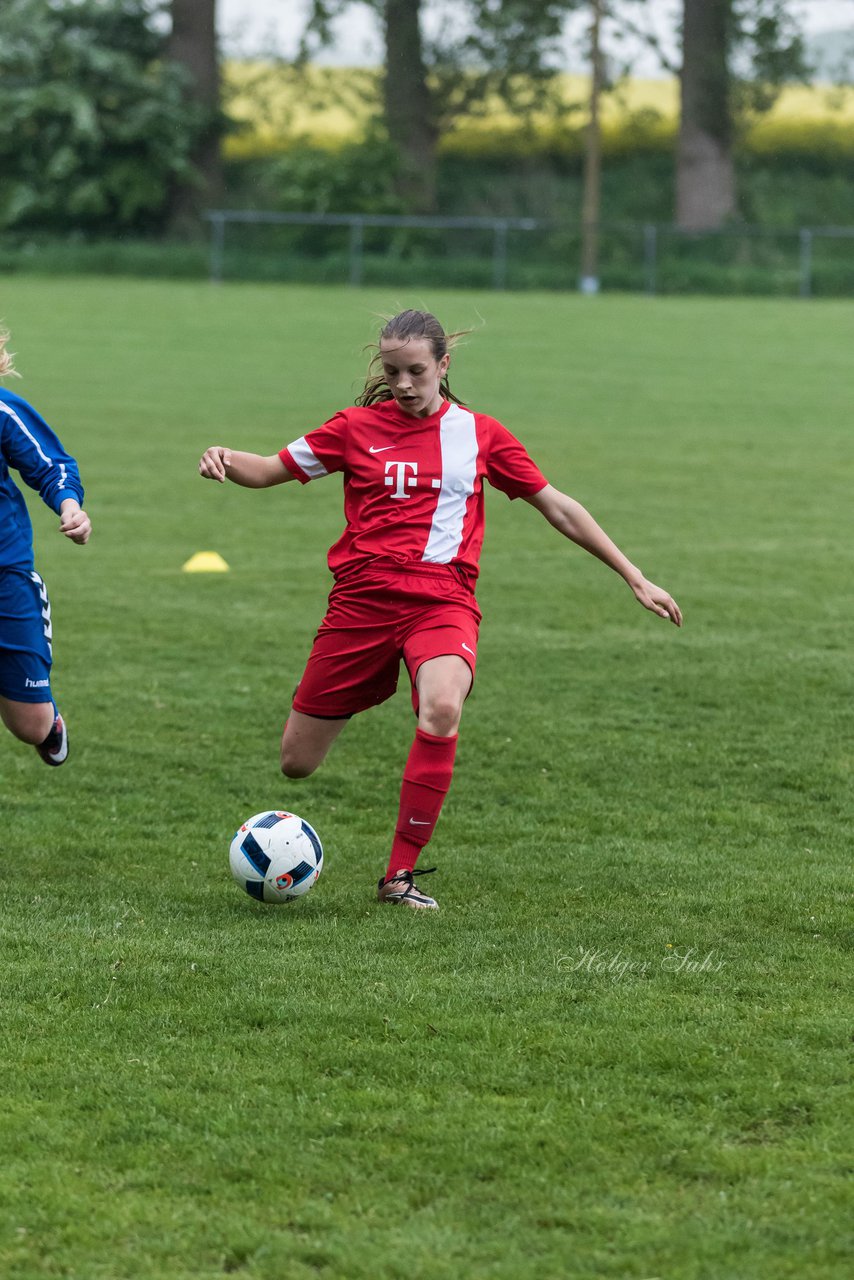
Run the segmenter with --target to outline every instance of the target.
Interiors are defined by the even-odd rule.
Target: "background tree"
[[[733,123],[732,118],[729,61],[733,35],[734,19],[730,0],[684,0],[680,81],[680,120],[677,150],[676,185],[676,221],[679,226],[688,229],[719,226],[735,212],[735,177],[732,150]]]
[[[420,18],[421,0],[385,0],[382,6],[385,46],[385,56],[383,78],[383,101],[386,130],[399,158],[398,191],[406,206],[424,212],[433,212],[436,206],[436,147],[439,135],[438,105],[428,83]]]
[[[718,228],[736,213],[736,189],[732,145],[740,122],[752,112],[769,110],[786,80],[806,75],[803,41],[787,0],[683,0],[680,125],[677,152],[675,205],[677,225],[686,229]]]
[[[460,118],[486,114],[500,104],[521,119],[536,111],[565,109],[556,87],[558,69],[553,54],[566,15],[584,0],[461,0],[432,6],[439,14],[441,35],[431,40],[424,31],[425,0],[359,0],[375,11],[381,23],[385,47],[382,86],[382,115],[384,128],[399,154],[399,192],[410,209],[427,213],[436,207],[436,149],[439,138]],[[312,0],[301,53],[306,59],[331,40],[333,21],[355,0]]]
[[[220,103],[220,72],[216,30],[216,0],[170,0],[171,29],[167,44],[168,57],[185,71],[185,97],[201,123],[191,157],[192,169],[179,181],[173,183],[170,200],[170,219],[173,229],[192,228],[202,210],[218,203],[222,193],[223,181],[220,145],[223,125]]]
[[[158,229],[162,224],[170,182],[187,174],[199,123],[197,113],[184,99],[181,73],[164,58],[166,40],[155,22],[164,6],[143,0],[60,0],[6,0],[0,36],[0,226],[66,232],[73,230],[111,234]]]

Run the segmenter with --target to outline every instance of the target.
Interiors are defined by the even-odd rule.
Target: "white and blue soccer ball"
[[[232,839],[229,856],[230,868],[235,879],[251,897],[266,903],[281,904],[306,895],[318,878],[323,867],[323,852],[321,842],[312,826],[298,815],[284,811],[265,811],[255,815],[242,824]]]

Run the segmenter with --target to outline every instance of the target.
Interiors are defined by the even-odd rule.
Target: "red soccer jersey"
[[[474,584],[484,532],[484,478],[511,498],[532,496],[548,483],[519,441],[499,421],[445,400],[436,414],[420,419],[404,413],[392,399],[364,407],[350,407],[280,451],[283,464],[302,484],[333,472],[343,472],[346,529],[329,551],[328,564],[336,579],[377,558],[407,566],[419,563],[456,565],[470,585]]]

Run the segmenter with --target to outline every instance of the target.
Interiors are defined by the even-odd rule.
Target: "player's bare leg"
[[[472,684],[472,672],[467,662],[454,653],[427,660],[419,667],[415,682],[419,701],[418,726],[426,732],[439,737],[449,737],[455,735],[459,728],[463,706]]]
[[[35,747],[43,760],[53,766],[62,765],[67,757],[68,743],[66,728],[52,701],[33,703],[22,703],[0,696],[0,719],[16,738]]]
[[[303,778],[312,774],[323,761],[335,740],[348,722],[347,718],[337,719],[325,719],[304,714],[292,710],[285,725],[282,738],[280,759],[282,772],[289,778]]]
[[[402,905],[416,909],[436,909],[438,904],[414,883],[415,864],[421,850],[431,837],[451,780],[458,730],[464,703],[472,682],[472,671],[463,659],[452,653],[427,660],[420,666],[415,681],[418,698],[418,731],[404,772],[399,816],[386,876],[377,884],[379,902]],[[431,868],[420,871],[420,875],[430,874]]]
[[[34,703],[13,701],[0,696],[0,717],[5,725],[15,737],[28,744],[35,745],[41,743],[50,732],[54,722],[56,712],[52,701]]]

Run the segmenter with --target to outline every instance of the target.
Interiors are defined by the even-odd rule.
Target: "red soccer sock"
[[[413,871],[422,848],[429,842],[451,783],[458,736],[440,737],[428,733],[418,728],[403,774],[399,813],[386,878],[402,870]]]

